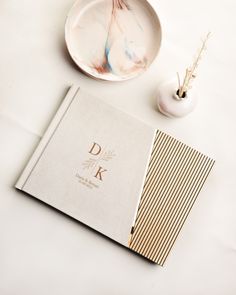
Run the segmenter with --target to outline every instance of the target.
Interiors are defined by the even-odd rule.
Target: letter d
[[[102,149],[100,145],[94,142],[94,143],[92,147],[89,152],[90,154],[95,155],[93,156],[99,155]]]

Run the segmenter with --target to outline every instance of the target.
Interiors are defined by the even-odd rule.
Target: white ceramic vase
[[[191,112],[193,111],[196,106],[197,102],[197,96],[195,91],[191,89],[186,94],[184,98],[181,98],[177,95],[178,87],[177,79],[173,79],[160,85],[158,89],[157,98],[157,102],[158,110],[163,114],[171,118],[178,118],[183,117],[187,115]]]

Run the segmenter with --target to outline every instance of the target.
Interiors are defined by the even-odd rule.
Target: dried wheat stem
[[[181,84],[180,80],[180,76],[178,72],[177,71],[178,84],[178,90],[180,90]]]
[[[183,84],[181,84],[179,76],[179,74],[178,73],[179,92],[179,97],[182,98],[183,98],[184,94],[191,88],[191,83],[196,77],[196,71],[198,67],[204,51],[206,50],[206,46],[207,42],[210,37],[211,34],[210,31],[202,42],[202,45],[198,52],[196,57],[191,67],[187,69],[186,70],[186,71],[184,79]]]

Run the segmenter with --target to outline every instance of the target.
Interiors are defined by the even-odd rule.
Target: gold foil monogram
[[[105,163],[111,160],[115,157],[115,155],[114,151],[105,149],[99,144],[95,142],[94,141],[88,151],[88,153],[92,156],[84,162],[83,163],[83,169],[91,170],[93,174],[93,177],[99,180],[99,181],[103,181],[103,180],[105,176],[108,171],[105,167]]]

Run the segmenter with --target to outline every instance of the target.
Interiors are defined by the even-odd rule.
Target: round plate
[[[160,48],[161,40],[161,27],[159,19],[155,11],[147,0],[79,0],[74,5],[68,15],[65,27],[65,37],[68,50],[72,58],[79,68],[88,75],[98,79],[113,81],[120,81],[132,78],[144,72],[151,64],[157,55]]]

